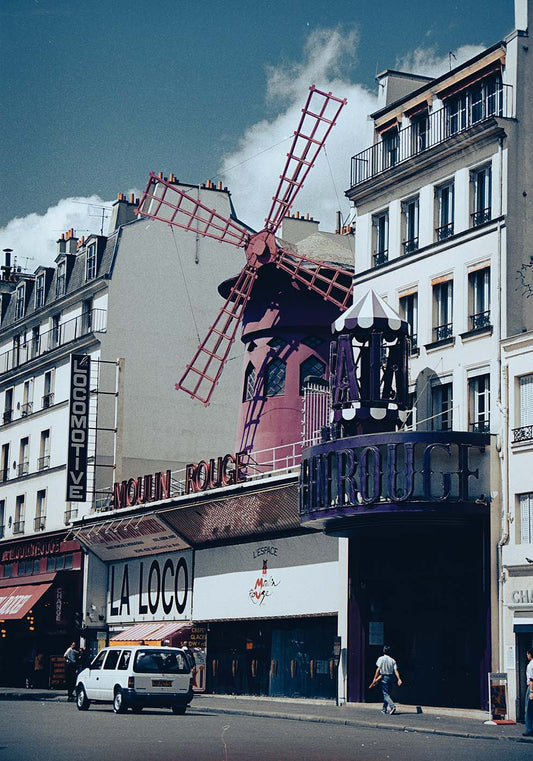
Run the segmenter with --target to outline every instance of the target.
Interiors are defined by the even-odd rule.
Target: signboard
[[[108,607],[107,620],[109,624],[149,621],[171,621],[190,620],[192,616],[192,551],[160,555],[150,559],[135,559],[113,564],[109,567],[108,582]]]
[[[333,645],[333,649],[332,653],[337,667],[339,664],[341,653],[341,637],[339,636],[334,638]]]
[[[246,481],[244,457],[245,459],[247,453],[243,451],[235,454],[227,454],[222,457],[213,458],[208,461],[203,460],[196,464],[190,464],[186,466],[185,489],[186,494],[201,492]]]
[[[194,616],[195,620],[254,619],[277,616],[318,615],[337,614],[344,593],[339,582],[338,547],[336,539],[317,534],[309,536],[290,537],[261,542],[199,550],[195,551]]]
[[[507,673],[489,673],[489,712],[493,720],[503,720],[507,719]]]
[[[119,509],[140,504],[167,499],[170,495],[171,479],[171,471],[167,469],[166,473],[158,472],[154,474],[150,474],[115,483],[113,493],[113,509]]]
[[[190,547],[179,536],[156,516],[150,514],[121,519],[109,520],[99,524],[95,524],[76,530],[75,535],[78,541],[104,561],[109,561],[123,559],[130,557],[143,557],[160,553],[184,549]]]
[[[71,379],[69,408],[66,501],[86,502],[88,441],[90,396],[90,356],[74,354],[71,357]]]

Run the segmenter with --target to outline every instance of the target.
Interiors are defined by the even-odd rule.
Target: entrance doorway
[[[390,645],[404,683],[395,696],[401,703],[418,705],[481,708],[487,708],[487,673],[489,669],[489,575],[487,547],[487,524],[480,518],[460,521],[436,520],[419,525],[419,520],[389,519],[386,526],[380,519],[363,527],[350,539],[350,572],[351,586],[349,636],[349,700],[376,701],[381,697],[379,690],[368,688],[384,643]]]

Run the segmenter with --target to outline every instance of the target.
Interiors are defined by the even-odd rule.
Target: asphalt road
[[[175,716],[165,710],[145,710],[141,715],[115,715],[108,706],[92,706],[88,712],[78,712],[74,704],[59,702],[20,702],[4,700],[0,712],[0,761],[193,761],[491,761],[520,761],[533,758],[531,744],[505,740],[473,739],[399,731],[392,731],[269,718],[202,713],[191,708],[185,716]]]

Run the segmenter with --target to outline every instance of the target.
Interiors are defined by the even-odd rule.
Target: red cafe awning
[[[50,583],[46,584],[24,585],[10,587],[0,588],[0,620],[13,620],[22,619],[35,604],[50,587]]]
[[[174,647],[177,643],[189,634],[192,627],[190,622],[183,621],[175,622],[149,622],[139,623],[111,637],[110,643],[114,644],[131,645],[138,644],[142,641],[148,645],[161,645],[164,640],[169,640]]]

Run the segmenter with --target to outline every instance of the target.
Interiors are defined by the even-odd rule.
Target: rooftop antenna
[[[34,261],[34,257],[24,256],[19,257],[24,260],[26,263],[24,267],[23,266],[23,271],[27,271],[28,269],[27,262],[32,261]],[[16,258],[15,256],[15,260],[16,262]]]
[[[106,219],[110,216],[108,209],[104,206],[96,206],[91,204],[91,206],[100,210],[101,211],[101,220],[100,235],[103,235],[104,221]],[[99,214],[93,214],[89,211],[89,216],[100,216]],[[106,215],[106,211],[108,212]]]

